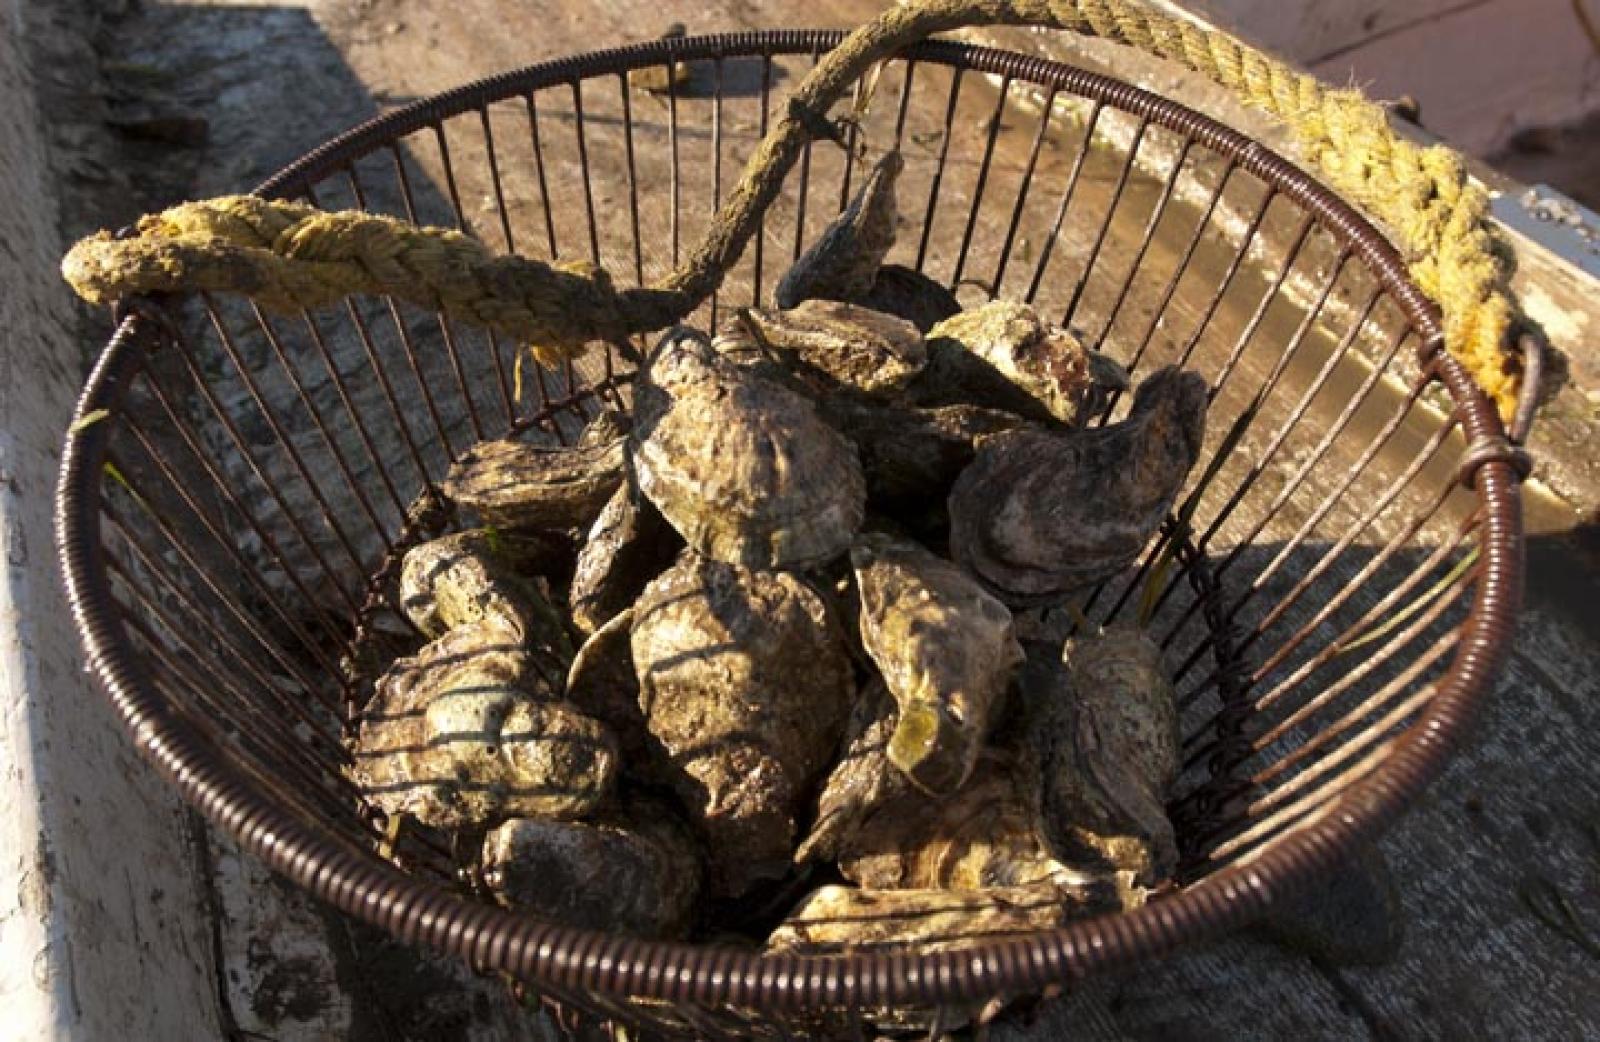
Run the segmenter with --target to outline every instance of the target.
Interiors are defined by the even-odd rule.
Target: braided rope
[[[604,271],[589,265],[557,265],[495,255],[465,234],[357,212],[328,213],[300,204],[234,196],[187,204],[141,220],[137,237],[120,241],[102,233],[74,246],[62,263],[63,276],[83,298],[98,303],[137,293],[194,289],[238,291],[268,308],[315,307],[354,293],[389,294],[571,355],[593,341],[662,328],[684,317],[715,289],[744,248],[811,134],[803,114],[828,111],[871,66],[930,34],[976,24],[1042,25],[1122,43],[1197,71],[1289,125],[1303,159],[1334,189],[1390,229],[1406,254],[1415,284],[1441,307],[1447,348],[1465,365],[1507,418],[1514,410],[1521,377],[1519,360],[1505,349],[1516,311],[1506,286],[1509,273],[1488,226],[1488,194],[1468,178],[1461,157],[1444,146],[1421,147],[1395,134],[1384,110],[1355,91],[1330,89],[1232,37],[1156,12],[1139,0],[920,0],[891,8],[855,31],[799,84],[787,109],[757,148],[705,236],[681,267],[654,286],[616,291]]]

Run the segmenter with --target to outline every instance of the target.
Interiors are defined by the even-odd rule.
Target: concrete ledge
[[[5,549],[0,601],[0,786],[7,812],[0,817],[0,1036],[32,1042],[59,1039],[207,1039],[220,1037],[209,931],[190,858],[192,818],[129,745],[110,709],[84,673],[80,649],[69,625],[52,544],[52,498],[59,441],[81,378],[85,352],[78,310],[54,272],[60,251],[57,196],[24,55],[32,14],[10,0],[0,5],[0,97],[0,184],[0,350],[0,545]]]

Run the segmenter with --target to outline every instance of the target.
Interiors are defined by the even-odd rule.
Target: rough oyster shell
[[[885,264],[880,267],[868,292],[854,301],[865,307],[896,316],[910,322],[925,336],[937,323],[961,312],[960,303],[945,286],[916,270],[893,264]]]
[[[607,440],[593,439],[570,447],[507,439],[478,442],[453,464],[439,489],[452,502],[475,511],[485,523],[503,528],[581,528],[589,525],[623,480],[625,437],[614,432]]]
[[[1153,887],[1171,875],[1177,860],[1176,838],[1164,806],[1180,765],[1180,735],[1175,694],[1164,668],[1159,647],[1139,630],[1116,627],[1099,636],[1068,640],[1059,662],[1040,645],[1031,645],[1021,684],[1026,703],[1026,729],[1043,769],[1042,813],[1045,832],[1053,848],[1077,862],[1123,873],[1135,884]]]
[[[849,204],[783,276],[774,294],[780,308],[791,308],[808,299],[852,300],[869,292],[878,271],[896,236],[895,182],[905,163],[897,151],[883,155]]]
[[[979,438],[1028,426],[1027,422],[1013,414],[968,404],[923,408],[874,402],[839,394],[820,403],[820,413],[857,445],[871,503],[891,509],[902,506],[925,508],[931,500],[942,505],[954,481],[976,456],[976,443]]]
[[[606,796],[618,766],[614,742],[601,724],[555,699],[556,693],[529,664],[519,633],[498,619],[458,626],[411,658],[400,658],[378,682],[355,743],[353,778],[374,805],[390,815],[407,814],[430,826],[453,829],[479,827],[508,816],[577,817],[594,810]]]
[[[671,809],[657,801],[630,799],[626,811],[610,814],[590,822],[569,822],[530,818],[513,819],[491,831],[485,838],[481,862],[485,883],[501,903],[561,924],[651,938],[674,938],[683,935],[692,921],[702,873],[699,852],[692,838]]]
[[[922,953],[955,950],[980,943],[1062,927],[1074,920],[1138,905],[1139,896],[1120,894],[1112,883],[1106,881],[1089,888],[1061,888],[1049,884],[981,890],[876,890],[837,886],[825,886],[810,894],[769,937],[768,950],[804,955],[831,955],[914,949]]]
[[[1049,602],[1113,576],[1132,563],[1167,514],[1202,446],[1207,399],[1205,381],[1196,375],[1170,367],[1149,376],[1139,388],[1128,419],[1116,425],[1065,432],[1011,431],[983,440],[973,463],[961,474],[949,497],[952,555],[1010,605],[1023,606]]]
[[[674,567],[649,584],[635,605],[631,644],[640,687],[640,704],[651,732],[670,758],[667,774],[711,851],[712,890],[723,896],[738,896],[760,879],[781,877],[788,869],[798,806],[834,750],[852,695],[853,673],[838,622],[825,599],[805,581],[790,573],[748,571],[686,553]]]
[[[1086,350],[1076,337],[1064,330],[1048,327],[1030,305],[998,299],[942,321],[928,333],[929,365],[911,391],[920,404],[949,404],[968,402],[1007,410],[1039,422],[1055,421],[1070,426],[1080,425],[1094,407],[1103,404],[1105,391],[1126,388],[1126,376],[1115,362]]]
[[[719,357],[702,335],[681,328],[668,334],[653,356],[637,387],[633,461],[640,489],[694,550],[717,560],[753,568],[803,568],[841,554],[865,515],[865,485],[854,447],[818,417],[812,405],[798,394],[743,370]]]
[[[605,407],[586,424],[580,434],[576,444],[580,447],[587,447],[609,445],[620,439],[624,438],[631,432],[633,425],[632,417],[616,408]]]
[[[865,887],[893,889],[973,889],[1051,882],[1065,887],[1094,886],[1106,873],[1096,858],[1080,864],[1060,860],[1049,850],[1040,822],[1041,783],[1037,760],[1016,748],[987,749],[966,785],[950,796],[933,797],[910,787],[885,800],[838,844],[836,858],[844,877]]]
[[[889,745],[888,758],[924,790],[937,794],[954,792],[968,778],[990,728],[992,714],[1023,654],[1012,633],[1010,611],[956,566],[907,541],[874,533],[863,535],[850,550],[861,601],[860,627],[863,645],[881,671],[899,707],[899,719]]]
[[[921,335],[909,321],[837,300],[807,300],[791,309],[753,308],[742,310],[735,320],[764,350],[774,356],[817,392],[825,394],[840,386],[873,396],[890,396],[904,389],[927,363],[927,350]]]
[[[524,540],[480,529],[442,537],[413,547],[403,558],[399,587],[400,608],[425,636],[438,637],[456,627],[496,620],[513,629],[547,675],[552,671],[557,678],[564,673],[572,652],[561,618],[533,581],[525,578],[497,548],[518,545]]]
[[[881,678],[876,678],[859,692],[847,723],[840,758],[827,778],[817,802],[817,811],[812,829],[794,853],[795,863],[836,860],[845,844],[851,842],[856,833],[878,810],[911,788],[910,780],[888,760],[888,744],[899,717],[896,706]]]
[[[631,605],[594,631],[578,650],[572,661],[565,683],[566,698],[582,711],[604,723],[616,737],[628,762],[631,776],[642,779],[651,774],[648,753],[651,742],[639,701],[639,686],[632,656],[630,634],[635,610]]]
[[[568,602],[573,625],[580,633],[590,634],[632,603],[647,582],[670,565],[682,543],[656,509],[627,481],[613,495],[590,528],[586,542],[579,553],[570,586]]]

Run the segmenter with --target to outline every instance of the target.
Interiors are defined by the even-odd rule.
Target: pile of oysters
[[[850,206],[782,280],[774,307],[738,311],[714,338],[684,326],[665,331],[637,374],[630,413],[602,412],[571,446],[544,437],[479,443],[455,464],[441,489],[470,528],[409,550],[395,602],[420,637],[376,679],[352,743],[353,781],[390,822],[435,831],[469,854],[474,878],[498,902],[562,923],[651,938],[695,938],[811,955],[905,947],[934,952],[1139,905],[1173,873],[1177,852],[1165,806],[1180,765],[1177,711],[1158,647],[1135,627],[1052,641],[1033,620],[1131,566],[1168,513],[1202,447],[1208,388],[1197,374],[1165,368],[1130,388],[1126,371],[1024,305],[997,300],[965,312],[942,285],[883,260],[894,239],[897,154],[882,159]],[[1132,395],[1117,423],[1089,424],[1123,394]]]

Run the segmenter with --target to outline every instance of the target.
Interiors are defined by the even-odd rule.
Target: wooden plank
[[[1092,983],[1051,1010],[1026,1037],[1259,1038],[1439,1037],[1464,1023],[1493,1035],[1580,1035],[1600,1029],[1600,1015],[1583,995],[1595,980],[1572,944],[1517,911],[1515,885],[1535,870],[1579,896],[1586,877],[1581,832],[1562,823],[1596,806],[1594,692],[1587,668],[1597,651],[1581,627],[1583,594],[1548,600],[1563,559],[1553,542],[1535,545],[1548,556],[1525,649],[1484,722],[1483,737],[1388,842],[1413,926],[1398,960],[1381,969],[1327,971],[1249,939],[1236,939],[1144,969],[1130,979]],[[210,106],[214,141],[185,168],[184,192],[203,195],[242,187],[241,157],[288,158],[350,123],[394,103],[533,60],[654,36],[668,16],[644,0],[546,5],[537,18],[500,0],[473,0],[445,10],[411,0],[364,5],[315,4],[313,25],[240,3],[212,12],[186,5],[148,8],[123,42],[137,55],[178,37],[182,18],[210,18],[213,30],[233,21],[255,27],[263,53],[295,53],[292,73],[268,87],[252,76],[253,102],[312,107],[299,118],[275,124],[247,106]],[[977,154],[993,102],[993,88],[972,80],[963,89],[951,152],[959,157],[941,188],[940,208],[958,223],[941,231],[930,257],[937,274],[948,272],[975,187]],[[829,0],[815,5],[731,6],[697,16],[689,30],[856,23],[878,8],[863,1]],[[1029,222],[1047,221],[1075,153],[1069,125],[1054,133],[1035,176]],[[626,220],[616,125],[597,125],[590,155],[602,182],[601,221]],[[1025,116],[1005,114],[1012,127],[996,153],[982,216],[988,217],[1023,170],[1031,124]],[[924,201],[937,137],[944,115],[935,104],[912,113],[907,198]],[[1279,315],[1265,327],[1263,348],[1246,354],[1218,409],[1238,407],[1240,390],[1261,379],[1293,321]],[[451,132],[464,207],[485,236],[496,234],[485,183],[464,170],[472,144]],[[755,139],[748,95],[725,112],[725,186],[736,175],[735,151]],[[837,203],[838,157],[819,148],[810,229]],[[1088,165],[1075,219],[1106,203],[1117,171],[1098,155]],[[1114,272],[1131,259],[1141,211],[1133,206],[1113,227],[1104,258]],[[658,248],[671,232],[660,204],[664,187],[646,172],[642,230]],[[1226,309],[1199,359],[1213,366],[1249,312],[1245,304]],[[775,213],[767,260],[776,270],[791,245],[792,208]],[[1078,236],[1065,243],[1048,293],[1060,292],[1089,245]],[[1317,533],[1305,554],[1320,554],[1361,501],[1353,495]],[[1186,297],[1174,311],[1160,350],[1170,352],[1199,311]],[[642,133],[659,135],[663,110],[649,98],[632,96]],[[1305,516],[1312,497],[1291,507],[1262,538],[1281,542]],[[1366,540],[1323,581],[1335,587],[1370,557],[1373,540]],[[1278,413],[1271,413],[1240,449],[1238,468],[1256,460]],[[227,82],[228,64],[190,85],[197,105]],[[1217,543],[1224,549],[1263,504],[1251,496]],[[1288,448],[1298,453],[1328,415],[1320,405]],[[1141,319],[1160,283],[1140,284],[1127,308]],[[553,170],[570,193],[578,167],[569,150]],[[444,192],[439,162],[423,156],[435,206]],[[1141,174],[1127,192],[1132,203],[1149,206],[1153,184]],[[306,86],[330,82],[318,62],[331,66],[344,97],[323,96]],[[594,115],[614,115],[615,100],[585,91],[585,104]],[[703,179],[709,138],[699,131],[684,144],[699,151],[695,177]],[[500,1013],[479,1023],[480,1037],[504,1037]],[[601,256],[615,270],[631,271],[631,252]],[[562,233],[582,232],[581,212],[568,211]],[[1393,472],[1394,460],[1384,459],[1363,491]],[[970,270],[986,273],[997,258],[979,251]],[[497,144],[509,148],[511,123],[495,123]],[[1352,447],[1342,441],[1334,460],[1349,465]],[[1376,532],[1386,538],[1399,522],[1387,516]],[[1169,241],[1152,253],[1152,265],[1173,252]],[[1285,574],[1291,576],[1316,557],[1301,555]],[[252,924],[235,924],[246,951]],[[1322,476],[1312,487],[1323,494],[1334,487]],[[1484,811],[1468,810],[1469,787]],[[775,99],[794,81],[776,84]]]

